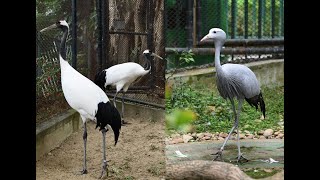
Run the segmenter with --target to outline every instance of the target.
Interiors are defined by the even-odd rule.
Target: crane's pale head
[[[162,57],[152,52],[148,49],[147,49],[143,51],[143,54],[148,57],[148,56],[152,56],[156,57],[160,59],[164,59]]]
[[[61,21],[58,21],[55,23],[39,31],[42,32],[55,28],[61,28],[61,29],[65,28],[69,29],[69,27],[68,23],[64,20],[59,20]]]
[[[201,39],[200,42],[206,41],[209,40],[213,40],[214,42],[215,43],[219,42],[223,44],[225,42],[226,38],[226,34],[222,29],[218,28],[213,28],[211,29],[210,29],[208,34]]]

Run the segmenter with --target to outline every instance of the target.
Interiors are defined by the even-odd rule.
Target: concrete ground
[[[245,157],[250,161],[242,164],[237,164],[235,161],[238,153],[236,141],[232,140],[228,141],[223,152],[223,161],[232,163],[238,166],[241,170],[256,169],[260,168],[263,169],[274,169],[283,170],[284,166],[284,139],[267,139],[263,140],[240,140],[241,151]],[[209,154],[216,153],[224,141],[206,141],[204,142],[199,142],[178,144],[166,145],[166,153],[167,163],[173,163],[178,161],[201,160],[205,160],[212,161],[214,156]],[[179,151],[188,157],[178,157],[175,151]],[[270,163],[265,161],[271,159],[279,162]]]

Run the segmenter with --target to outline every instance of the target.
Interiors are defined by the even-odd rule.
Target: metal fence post
[[[154,12],[153,1],[148,1],[147,16],[147,28],[148,32],[147,39],[147,45],[148,49],[154,52],[153,35],[154,30],[153,27],[153,22]],[[151,89],[154,89],[155,85],[155,68],[155,64],[153,60],[151,62],[151,78],[150,85]]]
[[[263,4],[263,0],[259,0],[258,5],[258,37],[259,39],[262,38],[262,22],[263,8],[262,9]]]
[[[97,21],[98,38],[97,43],[98,44],[97,51],[98,68],[98,71],[101,71],[102,69],[102,35],[101,18],[101,0],[96,0],[96,5]]]
[[[72,0],[72,35],[71,33],[72,37],[72,65],[74,69],[77,69],[77,5],[76,7],[77,0]]]

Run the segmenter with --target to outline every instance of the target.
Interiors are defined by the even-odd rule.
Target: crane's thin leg
[[[86,121],[83,125],[84,130],[83,135],[84,149],[84,157],[83,164],[84,162],[83,169],[83,171],[82,169],[81,174],[87,174],[86,158],[86,148],[87,136],[87,132]]]
[[[234,125],[231,129],[226,139],[225,139],[223,144],[217,153],[212,154],[212,155],[216,155],[216,157],[212,160],[215,160],[220,159],[222,162],[222,153],[224,149],[224,147],[229,139],[231,135],[234,130],[238,125],[237,116],[234,104],[234,101],[230,99],[232,105],[233,113],[234,111],[235,120]]]
[[[124,121],[124,99],[125,93],[123,90],[122,95],[122,112],[121,117],[122,121],[122,125],[128,124],[128,122]]]
[[[114,107],[116,107],[116,97],[118,93],[117,91],[113,99]]]
[[[240,146],[239,133],[239,126],[237,126],[237,139],[238,153],[237,162],[241,162],[239,161],[243,160],[247,162],[248,161],[242,154],[240,150]],[[237,116],[237,122],[238,120],[237,124],[238,124],[240,117],[241,110],[243,101],[243,99],[239,99],[238,107]]]
[[[99,178],[101,179],[106,171],[107,175],[108,177],[108,172],[107,165],[108,167],[106,158],[105,143],[105,139],[106,133],[108,130],[104,128],[104,129],[101,130],[103,138],[103,160],[102,169],[101,176]]]

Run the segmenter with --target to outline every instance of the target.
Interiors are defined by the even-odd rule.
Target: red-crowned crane
[[[122,111],[121,116],[122,120],[122,124],[128,123],[123,120],[124,114],[124,96],[130,85],[139,78],[140,78],[150,72],[151,68],[151,64],[150,62],[151,56],[158,57],[156,58],[162,59],[164,59],[163,58],[147,49],[143,52],[145,63],[144,67],[143,67],[139,64],[133,62],[129,62],[115,65],[108,68],[97,73],[95,77],[94,82],[104,91],[111,86],[116,87],[116,93],[113,99],[114,106],[116,107],[116,105],[115,100],[118,93],[121,89],[123,90],[122,95]]]
[[[242,159],[248,161],[243,156],[240,150],[239,133],[238,127],[241,109],[244,98],[251,106],[255,106],[257,110],[259,105],[264,117],[265,117],[265,105],[263,97],[260,89],[260,85],[254,73],[247,67],[243,65],[237,64],[225,64],[221,66],[220,61],[220,51],[226,39],[226,33],[222,29],[216,28],[212,28],[206,36],[202,38],[200,42],[209,40],[213,40],[215,48],[215,58],[214,62],[216,70],[216,82],[219,93],[224,99],[230,99],[235,119],[234,125],[231,130],[218,152],[213,155],[216,155],[215,160],[219,158],[222,160],[222,152],[224,149],[224,147],[235,128],[237,129],[237,140],[238,152],[237,163]],[[236,113],[234,102],[234,98],[238,99],[238,109]]]
[[[59,56],[60,61],[61,73],[61,81],[63,93],[65,98],[69,105],[79,113],[83,123],[84,133],[83,131],[84,153],[84,160],[83,169],[80,174],[87,174],[86,157],[87,129],[86,124],[88,120],[93,120],[96,124],[96,128],[99,127],[101,128],[98,130],[102,132],[103,144],[103,164],[100,179],[107,170],[107,165],[105,147],[105,136],[108,129],[107,125],[111,127],[114,133],[115,142],[115,146],[119,136],[119,132],[121,128],[121,119],[120,115],[118,111],[110,102],[107,96],[97,85],[74,69],[66,60],[66,41],[68,33],[69,28],[68,24],[65,20],[61,20],[50,26],[41,30],[40,32],[55,28],[60,28],[63,33],[61,40]]]

